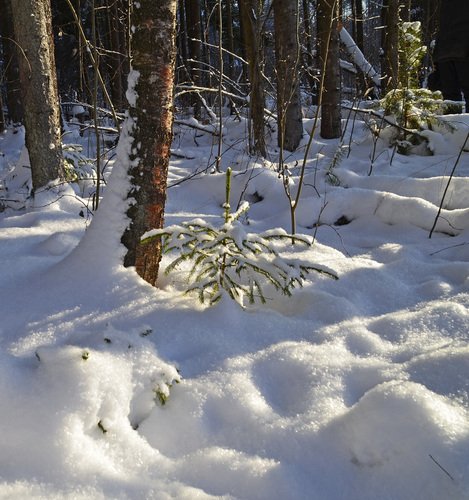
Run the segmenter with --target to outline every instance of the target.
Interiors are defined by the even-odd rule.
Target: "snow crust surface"
[[[428,237],[444,190],[469,124],[467,114],[448,118],[460,124],[455,135],[444,129],[429,135],[433,156],[400,156],[380,142],[370,176],[371,134],[357,121],[341,143],[316,138],[308,160],[304,188],[297,212],[298,231],[316,239],[303,256],[338,273],[338,282],[315,274],[289,299],[269,292],[266,306],[243,309],[228,299],[209,309],[184,294],[186,267],[166,277],[162,272],[157,290],[146,284],[130,269],[123,269],[120,236],[126,223],[126,163],[132,144],[124,138],[95,218],[81,216],[88,201],[77,187],[64,186],[37,193],[34,202],[10,202],[0,216],[0,499],[104,499],[377,500],[436,500],[469,498],[469,155],[463,152],[432,239]],[[222,225],[225,176],[211,171],[217,153],[212,136],[182,124],[176,128],[166,219],[168,225],[196,218]],[[249,158],[244,138],[246,123],[225,119],[223,168],[233,168],[232,208],[244,199],[252,205],[243,222],[250,233],[282,228],[289,232],[290,210],[276,166],[278,151],[271,145],[268,160]],[[23,151],[23,131],[8,131],[0,139],[1,199],[20,199],[29,190],[27,160]],[[298,152],[287,157],[294,191],[307,136]],[[340,185],[328,183],[331,158],[343,144],[351,146],[333,171]],[[170,396],[162,407],[158,395]]]

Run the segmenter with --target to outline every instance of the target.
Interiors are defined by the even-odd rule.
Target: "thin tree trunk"
[[[226,5],[226,25],[225,29],[226,35],[226,45],[228,52],[228,67],[226,73],[230,79],[235,79],[234,66],[234,60],[233,55],[235,51],[234,42],[233,24],[232,9],[232,0],[227,0]]]
[[[64,164],[61,146],[60,125],[60,113],[52,34],[50,0],[13,0],[12,9],[16,41],[23,51],[19,60],[21,87],[25,118],[26,142],[31,164],[33,189],[36,190],[54,179],[65,177]]]
[[[12,123],[22,123],[24,115],[21,94],[18,55],[18,49],[14,40],[14,34],[12,20],[11,0],[0,0],[0,34],[2,37],[2,48],[4,68],[4,80],[6,84],[6,103],[8,111],[8,121]]]
[[[303,19],[304,33],[304,42],[306,50],[305,58],[306,72],[307,79],[310,87],[311,92],[313,93],[317,87],[317,83],[315,80],[315,76],[313,73],[313,68],[314,64],[313,59],[312,34],[310,18],[309,0],[302,0]]]
[[[133,137],[136,150],[129,172],[133,186],[128,196],[136,201],[128,211],[130,225],[121,238],[127,250],[124,260],[124,266],[135,266],[137,272],[141,277],[152,285],[156,284],[161,253],[161,245],[158,239],[144,245],[140,244],[140,238],[148,230],[163,227],[166,195],[167,178],[172,138],[173,110],[173,91],[176,49],[176,0],[139,0],[139,7],[136,3],[132,12],[132,24],[135,28],[131,43],[133,76],[139,75],[135,88],[135,102],[131,103],[130,115],[134,123]]]
[[[180,57],[184,64],[186,64],[188,57],[188,25],[186,21],[186,6],[184,1],[178,1],[178,9],[177,42],[177,55]],[[179,65],[178,61],[176,64]]]
[[[383,29],[383,50],[382,79],[384,92],[387,92],[398,87],[398,72],[399,66],[398,53],[399,31],[399,0],[386,0],[382,7]]]
[[[321,119],[321,128],[320,133],[321,137],[329,139],[333,138],[337,138],[341,136],[341,117],[340,94],[341,81],[339,59],[339,39],[338,26],[339,6],[337,0],[318,0],[318,35],[319,41],[321,66],[324,71],[324,82],[322,90]]]
[[[189,65],[191,78],[192,82],[195,87],[200,87],[201,83],[201,69],[200,64],[202,56],[202,36],[201,23],[200,0],[185,0],[187,30],[189,55],[190,61]],[[201,108],[200,99],[196,94],[192,94],[192,104],[195,119],[201,119]]]
[[[119,35],[122,30],[121,22],[119,18],[118,2],[115,0],[106,0],[107,8],[108,26],[108,43],[111,50],[109,57],[110,88],[113,103],[116,109],[123,111],[125,104],[125,92],[123,75],[125,75],[124,63],[125,53],[125,46],[121,46],[122,37]]]
[[[278,146],[286,150],[293,151],[299,146],[303,133],[301,101],[299,89],[299,65],[300,53],[298,39],[298,17],[299,13],[297,0],[275,0],[274,6],[275,45],[277,82]]]
[[[352,18],[352,36],[359,50],[363,53],[364,51],[363,19],[363,7],[362,0],[351,0]],[[357,92],[360,94],[364,92],[368,85],[367,77],[361,73],[359,73],[356,80],[357,88]]]
[[[363,21],[363,7],[362,0],[352,0],[352,7],[353,29],[353,38],[359,49],[363,52],[364,50]]]
[[[266,150],[264,124],[264,108],[265,102],[263,80],[263,50],[260,31],[261,27],[261,5],[259,0],[239,0],[240,17],[242,18],[243,40],[247,58],[249,65],[248,69],[250,84],[250,117],[252,125],[252,135],[250,143],[250,147],[251,153],[266,156]]]

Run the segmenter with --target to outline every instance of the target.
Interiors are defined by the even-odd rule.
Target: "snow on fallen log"
[[[346,50],[352,59],[354,64],[368,77],[372,80],[375,85],[379,87],[381,84],[381,80],[380,76],[373,67],[366,59],[364,55],[346,29],[343,26],[340,31],[340,39]]]

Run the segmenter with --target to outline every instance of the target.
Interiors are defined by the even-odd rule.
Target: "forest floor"
[[[305,181],[296,215],[298,232],[316,238],[313,246],[293,251],[296,256],[335,272],[337,281],[313,272],[290,299],[265,288],[266,304],[242,307],[226,297],[212,308],[202,304],[193,295],[184,295],[189,262],[169,275],[162,273],[172,257],[164,256],[158,289],[145,284],[134,272],[121,266],[120,234],[125,226],[123,192],[126,180],[120,155],[106,163],[106,182],[101,206],[94,217],[88,212],[90,181],[48,189],[28,199],[29,174],[22,130],[9,130],[0,137],[0,197],[5,208],[0,214],[0,499],[133,499],[348,500],[432,500],[469,499],[469,153],[463,152],[451,181],[434,233],[428,238],[469,125],[469,114],[446,117],[458,130],[427,131],[432,154],[396,154],[383,139],[376,143],[362,121],[350,122],[343,141],[315,138],[307,159]],[[225,174],[213,171],[217,142],[211,134],[178,124],[173,145],[166,215],[167,225],[198,218],[221,227],[225,194]],[[268,159],[254,159],[247,154],[246,124],[226,117],[223,144],[222,170],[233,168],[232,208],[242,199],[251,202],[250,211],[240,219],[245,232],[257,234],[276,227],[290,231],[290,206],[278,168],[278,152],[272,135]],[[308,138],[306,133],[298,152],[286,155],[291,187],[294,193]],[[71,131],[65,141],[80,144],[86,157],[91,139]],[[292,254],[290,246],[279,247],[283,257]],[[312,120],[305,120],[305,131],[311,131]]]

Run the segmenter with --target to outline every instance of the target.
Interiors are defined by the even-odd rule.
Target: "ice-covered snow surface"
[[[1,198],[12,200],[0,215],[0,499],[102,499],[381,500],[439,500],[469,498],[469,153],[462,154],[432,238],[428,235],[469,125],[468,115],[448,117],[459,125],[454,135],[444,128],[427,133],[433,156],[401,156],[379,140],[375,148],[370,133],[357,118],[342,141],[314,140],[297,213],[297,231],[315,237],[316,243],[303,256],[338,273],[338,282],[315,274],[290,299],[267,292],[267,305],[243,309],[228,299],[211,308],[202,307],[195,297],[184,295],[186,267],[166,277],[162,272],[157,290],[120,265],[123,250],[119,243],[126,205],[121,195],[127,181],[118,161],[105,189],[102,204],[90,225],[85,192],[79,187],[59,187],[40,193],[22,209],[21,202],[28,189],[27,155],[22,154],[23,132],[9,130],[0,137]],[[217,148],[211,134],[181,124],[175,131],[166,222],[171,225],[194,218],[222,224],[225,176],[212,170]],[[246,152],[246,123],[226,118],[222,168],[233,167],[232,208],[243,198],[252,204],[244,223],[250,233],[280,227],[290,232],[290,209],[276,165],[275,135],[271,139],[268,161],[250,158]],[[299,151],[286,156],[294,192],[307,140],[306,135]],[[313,121],[305,119],[305,129],[310,131]],[[331,171],[333,156],[342,156]],[[68,141],[85,141],[74,134]],[[169,395],[165,406],[157,402]]]

